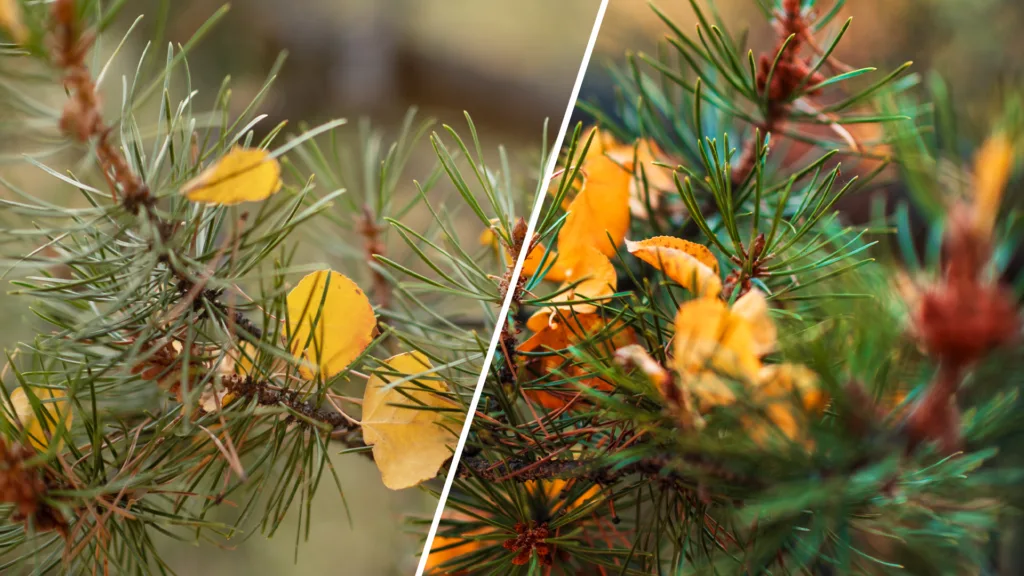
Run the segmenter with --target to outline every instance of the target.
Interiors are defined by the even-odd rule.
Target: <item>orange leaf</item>
[[[584,163],[585,180],[582,188],[568,208],[569,213],[559,234],[558,247],[560,253],[573,259],[576,252],[587,247],[593,247],[608,256],[613,255],[627,233],[630,224],[629,197],[630,174],[608,157],[589,153]]]
[[[633,255],[659,269],[667,276],[694,294],[702,296],[717,296],[721,291],[722,285],[719,275],[719,268],[717,260],[708,248],[702,245],[682,239],[666,236],[660,236],[636,242],[626,240],[627,250]]]
[[[792,441],[802,441],[808,447],[812,446],[810,440],[803,437],[809,414],[819,413],[825,406],[827,399],[818,386],[817,375],[806,367],[792,364],[782,364],[762,367],[755,398],[763,407],[770,424],[750,418],[743,418],[753,440],[762,445],[771,439],[773,431],[772,426]]]
[[[656,166],[655,162],[666,163],[668,158],[652,139],[641,139],[632,144],[611,143],[605,151],[606,155],[621,165],[633,175],[630,185],[630,206],[632,214],[638,218],[645,218],[649,216],[647,208],[648,201],[653,209],[659,208],[662,192],[676,190],[672,169],[661,166]],[[646,195],[644,188],[644,178],[646,178],[647,186]]]
[[[755,351],[758,356],[762,356],[774,350],[777,339],[777,330],[768,313],[769,308],[764,294],[759,289],[752,289],[736,300],[731,308],[732,313],[746,320],[750,324],[755,343]]]
[[[579,255],[566,270],[566,280],[561,288],[567,290],[552,298],[552,302],[569,302],[581,300],[602,300],[614,294],[617,281],[617,276],[614,267],[608,257],[589,245],[579,250]],[[589,314],[597,310],[597,303],[587,303],[557,305],[558,309],[571,309],[577,314]],[[572,289],[568,287],[575,283]]]
[[[597,314],[569,315],[556,312],[552,317],[545,313],[533,315],[528,324],[536,333],[517,347],[519,352],[551,352],[547,354],[528,357],[525,362],[527,370],[535,377],[546,376],[566,364],[566,358],[559,352],[602,333],[607,328],[608,337],[593,343],[599,350],[603,349],[606,354],[612,355],[615,349],[635,342],[636,336],[632,328],[608,323]],[[577,393],[568,386],[566,391],[554,390],[529,390],[525,392],[528,398],[551,410],[562,408]],[[611,385],[598,378],[591,377],[578,380],[578,384],[604,391],[611,391]],[[575,363],[564,366],[564,371],[570,376],[583,376],[587,372]]]
[[[755,383],[761,365],[756,350],[756,343],[751,325],[743,318],[732,313],[723,301],[711,298],[701,298],[684,303],[680,308],[675,319],[674,353],[675,368],[680,374],[683,384],[701,401],[703,408],[730,403],[736,399],[731,388],[723,378]]]
[[[997,134],[990,137],[977,153],[974,171],[974,212],[975,228],[984,235],[991,234],[1006,185],[1014,163],[1014,145],[1004,134]]]
[[[544,262],[544,266],[551,266],[546,272],[544,278],[549,281],[564,282],[567,278],[567,273],[570,263],[567,258],[560,258],[557,251],[553,250],[548,254],[548,258]],[[537,273],[541,268],[542,261],[546,248],[542,245],[537,244],[530,252],[524,262],[523,273],[531,276]]]

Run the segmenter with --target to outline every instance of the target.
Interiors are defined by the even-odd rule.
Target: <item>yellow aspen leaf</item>
[[[23,21],[21,8],[17,0],[0,0],[0,26],[9,33],[12,39],[18,44],[24,44],[28,38],[29,32]]]
[[[750,323],[755,343],[755,351],[758,356],[763,356],[771,352],[775,349],[777,341],[777,330],[769,314],[769,307],[764,293],[754,287],[748,291],[734,302],[731,308],[732,313],[744,319]]]
[[[674,353],[674,365],[681,377],[683,385],[687,387],[705,408],[730,403],[736,399],[731,388],[723,378],[754,383],[761,366],[756,350],[754,335],[749,322],[734,313],[721,300],[710,298],[702,298],[686,302],[680,307],[675,320]]]
[[[201,393],[199,404],[202,410],[208,413],[213,413],[225,407],[235,400],[237,396],[223,388],[215,389],[211,385]]]
[[[478,239],[479,244],[482,246],[489,246],[497,250],[499,246],[500,235],[494,230],[500,223],[499,218],[493,218],[489,220],[489,226],[482,231]]]
[[[985,235],[991,234],[1006,185],[1013,167],[1015,149],[1012,142],[1003,134],[997,134],[990,137],[977,153],[974,170],[974,222],[976,230]]]
[[[292,354],[298,358],[301,354],[311,364],[316,367],[325,379],[342,372],[365,350],[372,340],[376,326],[376,320],[372,306],[363,292],[352,280],[337,272],[329,270],[320,270],[307,275],[288,293],[287,300]],[[305,378],[312,379],[315,375],[303,365],[300,370]]]
[[[264,200],[281,189],[280,166],[278,160],[262,149],[249,149],[236,146],[231,151],[184,186],[182,192],[190,201],[222,205],[231,205],[243,202]]]
[[[454,402],[436,393],[449,391],[446,383],[433,379],[424,379],[392,386],[381,375],[373,374],[364,391],[362,425],[364,441],[373,447],[374,461],[381,472],[384,485],[393,490],[411,487],[436,476],[441,466],[451,455],[458,438],[455,433],[441,425],[449,412],[428,409],[456,408]],[[391,357],[386,362],[391,371],[406,375],[413,375],[432,370],[429,360],[419,352],[408,352]],[[392,381],[401,378],[392,376]]]
[[[587,246],[579,249],[578,256],[566,271],[566,280],[561,289],[569,289],[552,298],[552,302],[569,302],[583,300],[602,300],[614,294],[617,281],[617,277],[614,267],[608,257],[592,246]],[[597,310],[597,304],[588,302],[582,303],[560,305],[556,308],[573,310],[577,314],[589,314]],[[573,288],[568,287],[577,282]]]
[[[482,246],[488,246],[496,249],[498,245],[498,236],[491,228],[487,228],[482,231],[478,239],[479,244]]]
[[[613,255],[628,231],[630,222],[629,201],[630,174],[606,156],[589,153],[581,169],[585,172],[585,180],[582,188],[568,207],[568,215],[558,237],[558,251],[563,256],[575,261],[577,252],[587,247],[593,247],[608,256]]]
[[[722,284],[719,274],[719,266],[717,260],[708,248],[702,245],[682,239],[666,236],[660,236],[636,242],[626,240],[627,250],[636,257],[659,269],[667,276],[694,294],[700,296],[716,296],[721,292]]]
[[[31,443],[37,450],[45,451],[48,447],[53,436],[58,433],[61,429],[68,430],[72,422],[72,414],[71,407],[64,391],[47,388],[33,388],[32,392],[41,404],[42,420],[38,417],[24,388],[18,387],[11,392],[10,397],[14,413],[27,433]],[[58,452],[64,444],[62,438],[57,445]]]

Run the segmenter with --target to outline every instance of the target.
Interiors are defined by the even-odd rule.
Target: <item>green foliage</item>
[[[949,423],[961,447],[951,453],[937,436],[919,437],[919,422],[950,361],[920,340],[926,325],[917,308],[921,294],[946,290],[956,202],[971,202],[971,180],[962,176],[952,188],[947,175],[975,146],[942,129],[948,107],[917,102],[917,76],[905,74],[907,65],[868,81],[873,68],[851,69],[828,60],[850,23],[834,23],[844,3],[756,2],[779,32],[779,45],[758,64],[741,35],[730,32],[711,3],[692,2],[699,19],[695,38],[664,17],[670,36],[658,56],[629,56],[625,68],[611,70],[619,100],[611,108],[582,103],[601,131],[600,137],[577,128],[563,155],[565,170],[546,202],[537,234],[547,261],[528,280],[507,331],[522,348],[527,308],[563,305],[562,323],[580,330],[565,342],[497,357],[435,543],[431,565],[440,573],[547,573],[651,574],[908,574],[991,573],[993,537],[1022,479],[1017,459],[1004,453],[1019,436],[1019,348],[993,350],[965,370],[957,396],[963,419]],[[564,290],[545,283],[565,220],[563,200],[588,184],[588,157],[613,152],[635,182],[634,197],[648,208],[645,218],[633,213],[627,239],[669,235],[709,246],[721,265],[726,305],[752,289],[765,293],[779,345],[761,358],[764,367],[805,365],[815,372],[815,391],[829,400],[823,412],[791,409],[792,423],[779,415],[808,398],[791,387],[785,400],[765,400],[765,385],[717,372],[736,400],[698,409],[701,399],[678,355],[678,328],[715,320],[684,316],[695,295],[665,274],[621,249],[611,258],[618,275],[615,294],[592,313],[564,310]],[[990,277],[1005,272],[1020,246],[1016,211],[996,222]],[[895,190],[911,188],[903,202],[878,202],[869,221],[850,222],[838,207],[874,203],[872,190]],[[829,38],[808,56],[788,51],[795,39],[811,44],[796,26]],[[767,88],[784,64],[803,71],[779,96]],[[645,365],[621,347],[630,331],[651,363]],[[653,173],[663,167],[673,170],[673,189],[657,189]],[[1019,99],[1008,103],[1002,130],[1019,120]],[[865,141],[846,130],[859,124],[878,125]],[[645,163],[641,152],[650,141],[665,154]],[[558,402],[544,404],[542,393],[562,392]],[[624,144],[610,152],[607,133]],[[532,341],[544,330],[531,323]],[[733,351],[722,334],[720,347]]]

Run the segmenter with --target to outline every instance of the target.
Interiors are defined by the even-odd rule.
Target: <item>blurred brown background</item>
[[[1016,87],[1024,86],[1024,35],[1019,33],[1024,25],[1024,3],[1020,0],[848,0],[835,24],[853,16],[853,22],[834,56],[853,67],[876,66],[882,75],[908,60],[915,62],[912,70],[921,73],[937,70],[951,84],[963,125],[972,136],[978,137],[987,131],[989,118],[1001,107],[1001,94],[1005,86]],[[649,7],[651,2],[677,23],[684,32],[693,33],[696,21],[688,0],[610,0],[608,11],[580,99],[606,99],[611,93],[604,67],[610,63],[622,63],[624,50],[655,54],[657,42],[671,32]],[[715,0],[734,37],[746,29],[755,54],[773,47],[775,35],[753,0]],[[834,3],[830,0],[818,0],[822,12],[829,10]]]

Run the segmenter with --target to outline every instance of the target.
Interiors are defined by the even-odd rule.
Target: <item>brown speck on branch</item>
[[[391,286],[386,277],[374,267],[376,255],[385,255],[385,247],[381,238],[382,228],[377,224],[375,216],[370,206],[364,206],[359,230],[364,239],[365,259],[371,270],[372,292],[375,302],[379,307],[388,308],[391,302]]]

